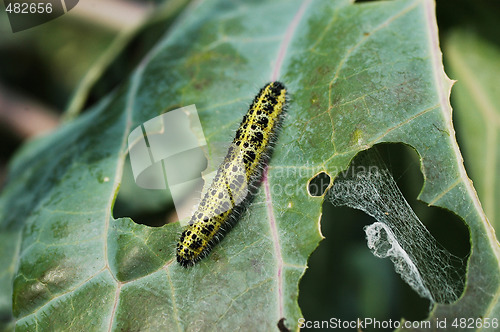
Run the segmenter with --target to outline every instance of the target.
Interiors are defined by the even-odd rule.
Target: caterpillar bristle
[[[182,233],[176,249],[178,263],[185,268],[189,267],[208,255],[213,247],[217,244],[232,227],[257,191],[264,169],[271,156],[272,148],[277,140],[277,135],[284,112],[287,98],[286,89],[283,83],[275,81],[265,85],[256,96],[237,130],[233,141],[209,188],[190,219],[188,227]]]

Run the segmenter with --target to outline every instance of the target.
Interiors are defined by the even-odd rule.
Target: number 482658
[[[22,14],[26,14],[30,13],[32,14],[37,13],[41,14],[42,13],[52,13],[52,4],[50,3],[45,3],[39,2],[37,3],[9,3],[6,9],[8,13]]]

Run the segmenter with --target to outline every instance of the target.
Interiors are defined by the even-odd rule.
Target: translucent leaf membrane
[[[393,263],[396,271],[420,296],[427,298],[433,303],[451,303],[458,299],[463,290],[464,284],[464,272],[465,260],[452,254],[439,244],[419,219],[405,199],[395,182],[390,172],[380,158],[376,150],[371,149],[360,153],[353,161],[347,170],[339,174],[328,194],[331,202],[336,206],[346,206],[361,210],[378,220],[365,228],[368,246],[375,256],[382,258],[389,257]]]

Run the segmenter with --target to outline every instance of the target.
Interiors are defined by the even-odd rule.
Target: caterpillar
[[[257,186],[261,179],[262,172],[270,157],[271,149],[276,139],[279,125],[283,116],[286,99],[286,87],[280,82],[275,81],[265,85],[256,96],[241,123],[223,161],[219,167],[212,182],[191,218],[186,229],[182,233],[176,247],[177,261],[182,267],[188,267],[193,265],[208,254],[212,248],[224,235],[237,219],[257,190]]]

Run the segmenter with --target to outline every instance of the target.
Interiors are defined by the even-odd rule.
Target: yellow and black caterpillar
[[[187,228],[182,234],[177,245],[177,261],[184,267],[192,266],[201,258],[205,257],[237,218],[238,214],[242,211],[255,192],[270,154],[270,149],[276,139],[278,127],[282,117],[286,100],[286,87],[280,82],[275,81],[269,83],[263,87],[253,101],[247,113],[244,117],[229,148],[226,156],[219,168],[214,179],[190,220]]]

